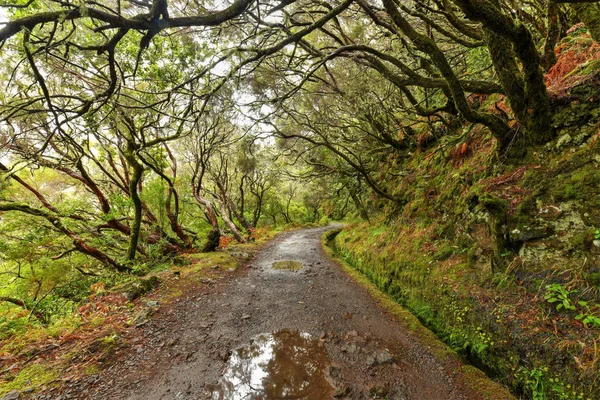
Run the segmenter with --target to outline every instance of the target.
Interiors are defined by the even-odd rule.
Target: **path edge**
[[[482,400],[517,400],[505,386],[493,380],[478,368],[464,363],[460,356],[424,325],[412,313],[396,302],[387,294],[383,292],[365,276],[336,255],[334,251],[328,244],[337,234],[331,234],[336,231],[340,232],[342,228],[332,226],[332,228],[321,235],[321,248],[330,260],[339,266],[348,277],[367,292],[381,307],[397,319],[398,323],[404,327],[406,332],[412,336],[415,340],[443,365],[457,367],[458,373],[454,374],[453,379],[470,393],[479,395]]]

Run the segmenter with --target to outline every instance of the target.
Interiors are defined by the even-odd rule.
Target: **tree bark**
[[[129,192],[134,208],[134,219],[131,228],[130,241],[127,258],[128,261],[135,261],[136,251],[140,235],[142,218],[142,202],[139,193],[139,184],[142,178],[144,170],[143,166],[137,161],[133,143],[128,141],[124,156],[132,170],[129,185]]]
[[[596,42],[600,43],[600,8],[598,3],[573,3],[569,6],[574,10],[578,17],[585,25],[589,31],[591,36]]]
[[[544,50],[542,58],[542,65],[545,71],[549,70],[556,64],[557,60],[554,50],[555,47],[560,35],[560,26],[558,18],[559,6],[555,3],[549,1],[547,8],[547,33],[544,46]]]
[[[226,225],[231,231],[235,239],[240,243],[246,243],[246,239],[242,236],[237,227],[229,217],[228,213],[228,209],[226,205],[226,199],[221,198],[219,201],[221,212],[221,217]]]

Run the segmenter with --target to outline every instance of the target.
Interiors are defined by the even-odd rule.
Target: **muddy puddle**
[[[282,270],[297,271],[301,269],[302,267],[302,263],[295,261],[285,260],[287,261],[278,261],[273,263],[272,266],[273,269]]]
[[[325,372],[329,364],[329,359],[325,349],[321,342],[308,334],[295,331],[283,330],[275,333],[262,334],[253,339],[250,345],[236,349],[232,353],[218,385],[212,391],[212,398],[222,400],[255,399],[326,399],[331,398],[333,391],[325,376]]]

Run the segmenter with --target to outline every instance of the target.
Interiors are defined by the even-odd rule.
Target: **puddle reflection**
[[[301,269],[302,269],[302,263],[295,261],[287,260],[285,261],[278,261],[273,263],[272,266],[273,269],[294,271],[295,272]]]
[[[325,377],[324,371],[329,362],[327,354],[320,341],[313,338],[308,334],[285,330],[270,334],[262,334],[255,338],[249,346],[234,350],[217,388],[213,392],[213,399],[326,399],[331,398],[332,389]]]

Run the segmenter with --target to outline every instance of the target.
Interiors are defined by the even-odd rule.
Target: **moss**
[[[118,293],[123,294],[130,302],[149,292],[155,288],[160,284],[160,279],[156,276],[151,276],[144,279],[137,279],[133,281],[117,287],[113,288],[112,291]]]
[[[593,244],[594,232],[593,228],[585,232],[580,232],[573,235],[570,240],[570,248],[576,251],[589,251]]]
[[[97,364],[87,365],[84,371],[84,374],[89,375],[93,375],[97,374],[101,371],[99,366]]]
[[[50,367],[39,364],[32,364],[34,365],[27,366],[14,376],[12,380],[3,383],[0,387],[0,397],[13,390],[22,390],[25,388],[36,388],[45,385],[47,385],[58,378],[59,374],[56,370]]]
[[[600,288],[600,272],[594,272],[586,274],[586,280],[592,285],[599,286]]]

